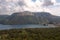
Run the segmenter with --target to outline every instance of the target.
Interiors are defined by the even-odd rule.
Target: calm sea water
[[[1,25],[0,23],[0,30],[4,30],[13,29],[25,28],[51,28],[55,26],[48,26],[36,25]]]

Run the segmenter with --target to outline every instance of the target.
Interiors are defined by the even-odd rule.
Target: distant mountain
[[[2,24],[6,21],[4,20],[10,15],[0,15],[0,24]]]
[[[13,25],[14,23],[14,25],[27,24],[53,24],[60,23],[60,17],[58,16],[51,15],[50,13],[46,12],[33,12],[25,11],[23,12],[18,12],[11,14],[13,15],[7,16],[3,16],[2,14],[2,18],[0,15],[1,18],[0,19],[4,18],[2,19],[4,20],[0,20],[0,24],[6,24]]]

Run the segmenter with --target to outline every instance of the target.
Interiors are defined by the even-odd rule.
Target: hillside
[[[20,12],[14,13],[10,16],[6,18],[7,20],[6,19],[4,24],[9,24],[14,25],[12,24],[16,25],[17,23],[17,25],[22,24],[47,24],[48,22],[48,20],[46,18],[42,17],[36,15],[37,13],[36,14],[31,12],[26,11],[24,12]]]
[[[35,29],[15,29],[11,30],[13,29],[9,30],[0,30],[0,40],[60,40],[60,28],[37,28]]]
[[[46,12],[33,12],[26,11],[22,12],[16,12],[11,15],[5,16],[6,15],[2,16],[4,15],[0,15],[0,24],[5,24],[14,25],[27,24],[59,24],[60,22],[60,17],[58,16],[51,15],[50,13]]]

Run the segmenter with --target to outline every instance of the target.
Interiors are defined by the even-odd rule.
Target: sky
[[[44,11],[45,12],[49,12],[54,15],[59,16],[60,16],[60,0],[0,0],[0,15],[4,15],[8,14],[9,15],[15,12],[27,11],[36,12],[40,12]]]

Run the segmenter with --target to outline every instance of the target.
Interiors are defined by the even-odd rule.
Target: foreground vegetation
[[[29,28],[31,29],[17,29],[5,30],[0,30],[0,40],[60,40],[60,28],[37,28],[33,29]]]

